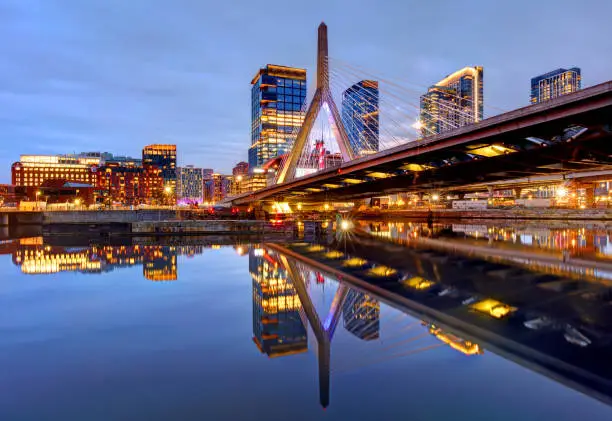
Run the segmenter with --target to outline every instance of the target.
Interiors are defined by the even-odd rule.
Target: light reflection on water
[[[0,243],[0,266],[4,274],[0,287],[0,391],[0,420],[74,419],[101,420],[212,419],[217,420],[414,419],[474,418],[479,419],[575,419],[577,411],[593,420],[610,419],[610,407],[494,354],[479,343],[422,318],[415,318],[385,304],[372,295],[338,281],[320,270],[289,258],[264,245],[98,245],[71,247],[53,245],[37,237]]]

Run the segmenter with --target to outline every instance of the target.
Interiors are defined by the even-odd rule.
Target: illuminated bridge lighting
[[[429,324],[425,322],[421,322],[429,328],[429,333],[436,337],[440,341],[448,345],[452,348],[466,355],[480,355],[484,353],[484,350],[477,344],[459,337],[449,332],[446,332],[439,327],[433,324]]]
[[[402,282],[404,285],[417,290],[422,290],[427,289],[436,284],[435,283],[435,282],[428,280],[418,276],[417,276],[410,278]]]
[[[508,305],[493,299],[486,299],[481,301],[480,301],[473,304],[469,307],[472,309],[482,313],[487,314],[495,318],[500,319],[517,310],[517,308]]]

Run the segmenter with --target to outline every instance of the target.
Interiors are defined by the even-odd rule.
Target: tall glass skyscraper
[[[342,95],[342,121],[346,130],[351,146],[356,155],[361,156],[379,151],[379,90],[377,81],[367,80],[362,80],[344,91]]]
[[[257,73],[252,81],[252,109],[251,146],[249,150],[249,167],[250,173],[261,167],[264,163],[271,159],[288,152],[291,148],[297,135],[297,130],[302,124],[305,114],[304,108],[306,97],[306,70],[303,69],[269,64]]]
[[[581,72],[580,68],[574,67],[575,68],[565,69],[561,68],[544,74],[531,79],[531,89],[530,102],[533,104],[538,103],[577,91],[581,89]]]
[[[477,122],[483,119],[483,69],[480,65],[461,69],[449,75],[428,89],[427,93],[420,97],[420,129],[422,137],[442,133],[460,127]]]

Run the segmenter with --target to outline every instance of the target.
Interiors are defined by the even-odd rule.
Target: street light
[[[434,194],[431,196],[431,200],[435,202],[439,200],[439,196],[438,194]]]
[[[567,188],[563,187],[559,187],[556,191],[556,196],[559,198],[564,198],[567,196],[568,192]]]
[[[41,191],[36,191],[35,195],[36,197],[36,208],[39,209],[39,196],[41,195]]]

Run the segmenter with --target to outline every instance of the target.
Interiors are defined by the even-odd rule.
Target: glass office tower
[[[538,103],[577,91],[581,89],[581,72],[580,68],[574,67],[575,68],[565,69],[561,68],[544,74],[531,79],[531,89],[530,102],[533,104]]]
[[[306,70],[302,69],[268,64],[257,73],[252,81],[252,111],[251,146],[249,150],[249,171],[253,172],[269,160],[283,154],[287,153],[291,148],[304,119],[306,94]]]
[[[344,91],[342,95],[342,121],[347,133],[352,148],[357,156],[361,156],[377,152],[379,149],[379,95],[378,82],[370,80],[362,80]]]
[[[438,134],[460,127],[477,122],[483,119],[483,68],[479,66],[461,68],[429,88],[427,93],[420,97],[420,129],[422,137]]]

